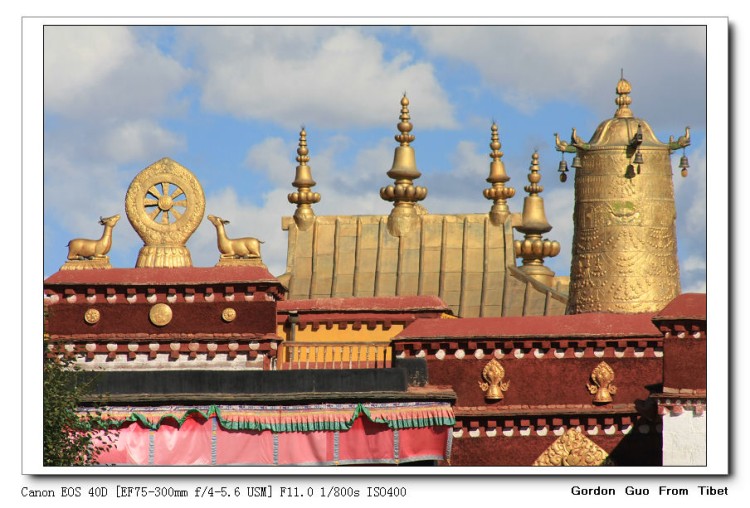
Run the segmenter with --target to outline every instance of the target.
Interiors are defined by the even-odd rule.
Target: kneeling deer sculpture
[[[216,228],[217,232],[217,244],[222,258],[260,258],[260,244],[265,243],[253,237],[247,237],[232,239],[228,238],[225,231],[224,225],[231,221],[212,215],[208,215],[207,218]]]
[[[69,250],[67,258],[69,260],[99,259],[105,258],[111,247],[112,243],[112,231],[120,217],[120,214],[105,218],[100,217],[99,223],[105,227],[101,238],[97,240],[89,239],[73,239],[67,245]]]

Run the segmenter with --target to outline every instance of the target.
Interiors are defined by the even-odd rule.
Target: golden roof
[[[409,101],[405,94],[401,100],[401,112],[393,165],[387,174],[395,183],[380,189],[380,197],[395,204],[388,216],[317,216],[309,211],[304,221],[299,218],[300,207],[293,217],[282,219],[282,228],[288,231],[287,272],[279,278],[287,286],[289,300],[324,298],[409,296],[439,296],[454,314],[463,317],[562,314],[567,303],[567,282],[561,292],[554,287],[562,278],[554,279],[554,272],[545,268],[540,256],[533,257],[535,268],[546,269],[543,277],[515,266],[513,227],[531,234],[537,223],[521,225],[521,214],[511,214],[506,201],[515,194],[515,190],[505,186],[509,179],[504,169],[497,125],[493,123],[492,130],[490,175],[487,179],[493,186],[484,192],[485,197],[494,201],[490,213],[445,215],[430,214],[417,203],[427,196],[427,189],[413,184],[422,174],[417,170],[415,150],[410,144],[415,140],[409,110]],[[539,177],[534,166],[527,191],[534,193],[533,199],[541,203]],[[298,165],[297,176],[292,185],[301,189]],[[304,183],[314,183],[310,175]]]
[[[493,225],[488,213],[455,215],[429,214],[418,215],[413,228],[407,235],[395,236],[388,231],[388,216],[316,216],[309,230],[301,230],[291,216],[282,220],[282,228],[288,231],[287,273],[278,278],[288,288],[287,299],[429,295],[439,296],[455,314],[462,317],[563,314],[568,296],[535,280],[515,266],[511,217],[501,225]]]

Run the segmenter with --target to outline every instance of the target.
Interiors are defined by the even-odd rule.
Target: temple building
[[[218,253],[215,267],[193,267],[187,241],[204,218],[206,201],[200,184],[191,171],[167,157],[137,173],[124,199],[127,218],[144,242],[133,268],[112,268],[107,257],[119,215],[100,220],[105,232],[99,240],[73,239],[64,266],[43,282],[50,351],[70,355],[97,387],[80,412],[101,410],[116,432],[116,446],[100,458],[101,463],[149,465],[300,465],[407,464],[443,466],[639,466],[706,465],[706,294],[681,294],[676,246],[676,218],[670,154],[689,145],[689,134],[661,143],[647,122],[631,112],[630,83],[622,77],[616,86],[616,114],[602,123],[586,143],[573,128],[570,143],[555,135],[557,150],[573,156],[575,199],[573,245],[546,237],[554,229],[546,216],[539,154],[531,153],[522,206],[510,206],[516,192],[504,167],[497,124],[490,127],[487,210],[461,214],[430,214],[423,205],[429,190],[421,186],[408,97],[402,97],[393,164],[379,195],[394,206],[388,215],[317,216],[314,205],[326,197],[316,192],[306,131],[300,131],[295,175],[288,201],[297,208],[281,225],[288,233],[287,270],[276,277],[267,270],[257,238],[228,238],[223,217],[206,216],[216,229]],[[568,247],[573,253],[570,277],[555,274],[544,262]],[[568,178],[565,158],[558,168],[562,182]],[[107,406],[94,408],[104,393]]]

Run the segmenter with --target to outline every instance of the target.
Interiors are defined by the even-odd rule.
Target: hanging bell
[[[581,159],[579,155],[576,155],[573,160],[571,166],[572,167],[576,169],[580,169],[582,166]]]
[[[689,165],[688,158],[687,156],[683,154],[683,155],[680,159],[679,167],[681,168],[681,174],[684,178],[688,175],[688,171]]]
[[[635,155],[635,157],[633,161],[633,165],[634,164],[640,165],[644,163],[643,157],[641,152],[642,151],[638,150]]]
[[[561,182],[565,182],[567,180],[567,176],[568,168],[567,163],[563,157],[559,164],[559,167],[558,172],[560,173],[559,177]]]

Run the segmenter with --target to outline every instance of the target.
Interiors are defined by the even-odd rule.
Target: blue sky
[[[679,177],[679,152],[672,157],[677,208],[678,245],[683,291],[706,291],[706,41],[704,26],[591,26],[46,26],[44,52],[44,277],[54,274],[64,262],[69,239],[100,236],[99,217],[121,213],[110,255],[114,267],[134,267],[141,241],[125,218],[124,201],[128,184],[143,168],[163,157],[170,157],[195,172],[206,193],[206,212],[229,219],[228,236],[254,236],[264,241],[262,258],[276,276],[285,270],[286,233],[281,230],[281,218],[295,212],[285,196],[292,191],[299,127],[306,126],[313,175],[323,199],[315,206],[316,214],[387,214],[393,205],[380,199],[378,189],[391,183],[386,174],[392,163],[401,94],[409,95],[418,168],[423,174],[417,183],[430,189],[423,206],[433,213],[485,213],[492,205],[482,195],[489,169],[490,125],[498,122],[505,166],[517,195],[508,203],[512,212],[520,212],[532,152],[539,150],[547,214],[553,229],[547,236],[562,243],[562,253],[546,263],[561,276],[569,273],[572,232],[573,180],[563,184],[556,178],[560,154],[554,150],[554,132],[567,139],[573,126],[587,140],[599,123],[615,113],[615,86],[622,70],[633,87],[631,110],[649,123],[662,142],[691,126],[690,176]],[[213,226],[205,220],[188,243],[195,266],[213,266],[218,259]]]

